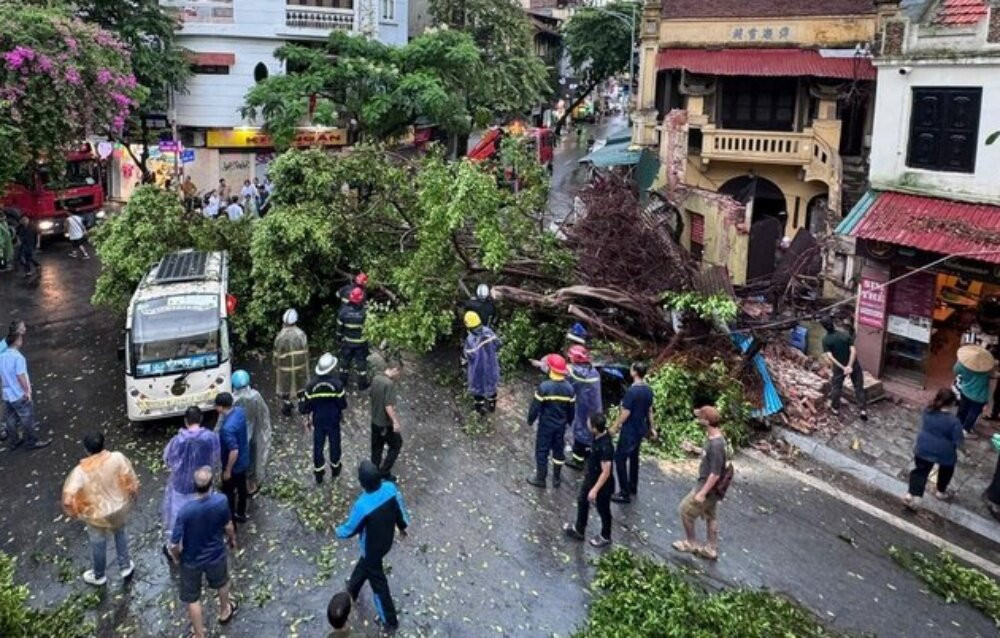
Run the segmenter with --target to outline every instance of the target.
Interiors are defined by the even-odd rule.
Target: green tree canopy
[[[473,120],[470,97],[482,83],[483,61],[469,35],[445,29],[426,33],[403,47],[391,47],[375,41],[335,31],[321,50],[289,44],[278,50],[277,57],[295,72],[270,77],[249,90],[243,112],[246,117],[261,118],[278,145],[286,146],[293,139],[295,128],[311,119],[314,124],[333,126],[356,122],[362,137],[373,140],[383,140],[400,134],[419,117],[425,117],[455,135],[468,134]]]
[[[576,11],[563,27],[564,45],[573,67],[583,80],[582,86],[574,102],[557,124],[558,129],[576,105],[580,103],[602,82],[623,71],[630,71],[631,47],[633,43],[632,16],[638,15],[639,7],[632,2],[613,2],[602,7],[582,8]]]
[[[534,51],[532,27],[521,5],[513,0],[430,0],[431,12],[438,23],[470,34],[482,53],[484,68],[482,88],[470,97],[473,110],[501,117],[523,114],[550,94],[552,88],[548,82],[548,73],[543,62]]]
[[[127,45],[108,31],[82,21],[61,10],[13,3],[0,3],[0,142],[4,144],[0,159],[0,187],[8,183],[32,161],[47,157],[57,169],[63,154],[93,134],[120,135],[134,109],[148,94],[133,77]]]

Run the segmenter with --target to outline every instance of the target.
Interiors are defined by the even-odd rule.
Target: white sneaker
[[[94,586],[101,586],[105,585],[107,581],[107,577],[105,576],[98,579],[95,575],[93,570],[86,570],[82,576],[82,579],[88,584]]]
[[[135,567],[134,561],[130,561],[128,567],[120,571],[120,575],[123,580],[131,577],[134,571]]]

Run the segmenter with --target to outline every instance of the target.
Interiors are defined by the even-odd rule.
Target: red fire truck
[[[81,216],[87,226],[91,226],[104,217],[104,195],[100,180],[100,163],[89,143],[80,148],[67,154],[65,168],[61,175],[54,175],[49,165],[42,163],[27,171],[17,180],[6,188],[0,201],[7,223],[14,225],[21,215],[26,215],[40,236],[58,235],[64,232],[65,219],[71,211]]]
[[[494,159],[499,152],[502,140],[508,136],[522,137],[526,145],[533,150],[539,163],[542,164],[551,174],[554,151],[554,136],[551,130],[547,128],[527,127],[516,121],[505,127],[493,127],[487,130],[477,144],[469,151],[468,156],[471,160],[478,162]]]

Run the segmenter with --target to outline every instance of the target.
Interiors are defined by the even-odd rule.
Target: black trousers
[[[634,449],[630,449],[630,445],[624,445],[620,440],[614,456],[618,489],[619,493],[637,495],[641,442],[634,444]]]
[[[365,582],[369,582],[373,593],[373,598],[377,613],[385,626],[394,628],[398,623],[397,614],[391,595],[381,558],[361,557],[355,566],[348,582],[347,589],[353,600],[357,599]]]
[[[340,377],[346,389],[350,376],[350,372],[352,368],[355,370],[358,382],[358,388],[362,390],[366,389],[369,385],[367,363],[367,359],[369,352],[368,343],[351,343],[346,341],[341,345],[340,356]]]
[[[611,539],[612,518],[611,509],[611,498],[613,491],[613,479],[609,479],[597,494],[595,506],[601,520],[601,536],[606,539]],[[577,499],[577,514],[575,528],[581,535],[585,533],[589,515],[590,503],[588,499],[589,493],[593,486],[584,481]]]
[[[984,493],[984,496],[994,505],[1000,507],[1000,456],[998,456],[992,481]]]
[[[402,445],[402,436],[390,426],[384,428],[371,424],[371,460],[379,469],[383,475],[389,473],[400,453]],[[387,446],[388,450],[383,461],[383,454]]]
[[[583,463],[586,459],[590,452],[591,447],[590,445],[579,441],[574,438],[574,441],[572,447],[572,461],[579,463]]]
[[[247,480],[247,475],[245,471],[240,473],[233,472],[229,480],[223,480],[222,489],[228,500],[230,511],[232,516],[242,518],[246,516],[248,495]]]
[[[332,424],[314,424],[313,431],[313,447],[314,473],[324,473],[326,462],[324,452],[328,443],[329,450],[329,464],[332,471],[339,471],[341,460],[341,432],[339,423]]]
[[[914,457],[915,467],[910,473],[909,478],[909,488],[908,492],[913,496],[922,497],[924,493],[927,481],[930,473],[935,464],[934,462],[916,456]],[[940,492],[945,492],[954,474],[955,466],[939,465],[937,480],[937,490]]]

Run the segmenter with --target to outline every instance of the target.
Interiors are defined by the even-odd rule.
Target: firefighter
[[[344,388],[347,388],[352,367],[356,371],[359,390],[366,390],[369,386],[367,367],[368,344],[363,334],[366,312],[363,306],[364,300],[364,292],[361,287],[354,287],[348,295],[348,303],[340,308],[337,319],[338,334],[341,341],[341,355],[342,363],[340,378]]]
[[[490,288],[486,283],[481,283],[476,287],[475,297],[464,302],[462,306],[465,311],[473,311],[478,315],[483,325],[489,328],[493,328],[493,322],[496,316],[496,309],[492,297]]]
[[[353,281],[346,284],[339,289],[337,295],[342,307],[350,304],[350,294],[354,288],[360,288],[363,294],[362,299],[362,304],[367,300],[366,287],[369,279],[366,273],[360,272],[354,277]]]
[[[291,416],[293,406],[291,398],[304,388],[308,375],[309,355],[307,335],[297,326],[298,314],[295,309],[287,309],[283,316],[283,327],[274,341],[273,362],[275,369],[276,393],[282,402],[282,414],[287,417]]]
[[[570,347],[568,351],[571,364],[569,372],[569,379],[574,389],[576,399],[573,426],[573,443],[571,459],[565,464],[575,470],[582,470],[587,456],[593,443],[593,436],[587,422],[594,414],[603,414],[600,374],[592,365],[589,352],[584,346],[577,344]]]
[[[535,475],[526,479],[531,485],[542,488],[546,487],[547,464],[550,453],[553,460],[553,487],[559,487],[561,483],[561,472],[565,459],[564,443],[565,431],[574,418],[575,397],[573,387],[565,378],[569,372],[565,359],[559,354],[548,354],[544,360],[549,376],[537,387],[528,415],[528,426],[538,423],[535,450],[536,470]]]
[[[463,352],[463,362],[467,369],[468,390],[473,398],[475,411],[481,416],[496,410],[497,388],[500,376],[498,353],[500,341],[496,334],[488,327],[482,324],[480,316],[475,311],[467,311],[464,316],[464,324],[468,331]]]
[[[325,474],[326,464],[324,447],[329,443],[329,464],[332,479],[336,479],[341,471],[341,432],[340,427],[342,414],[347,406],[344,389],[340,380],[333,374],[338,362],[337,358],[330,353],[325,353],[319,360],[315,368],[315,377],[309,381],[299,405],[299,412],[307,418],[306,429],[312,429],[313,437],[313,458],[314,476],[317,484],[322,484]]]
[[[588,342],[588,333],[584,325],[578,322],[570,327],[565,336],[569,345],[571,346],[575,344],[579,345],[586,346]]]

